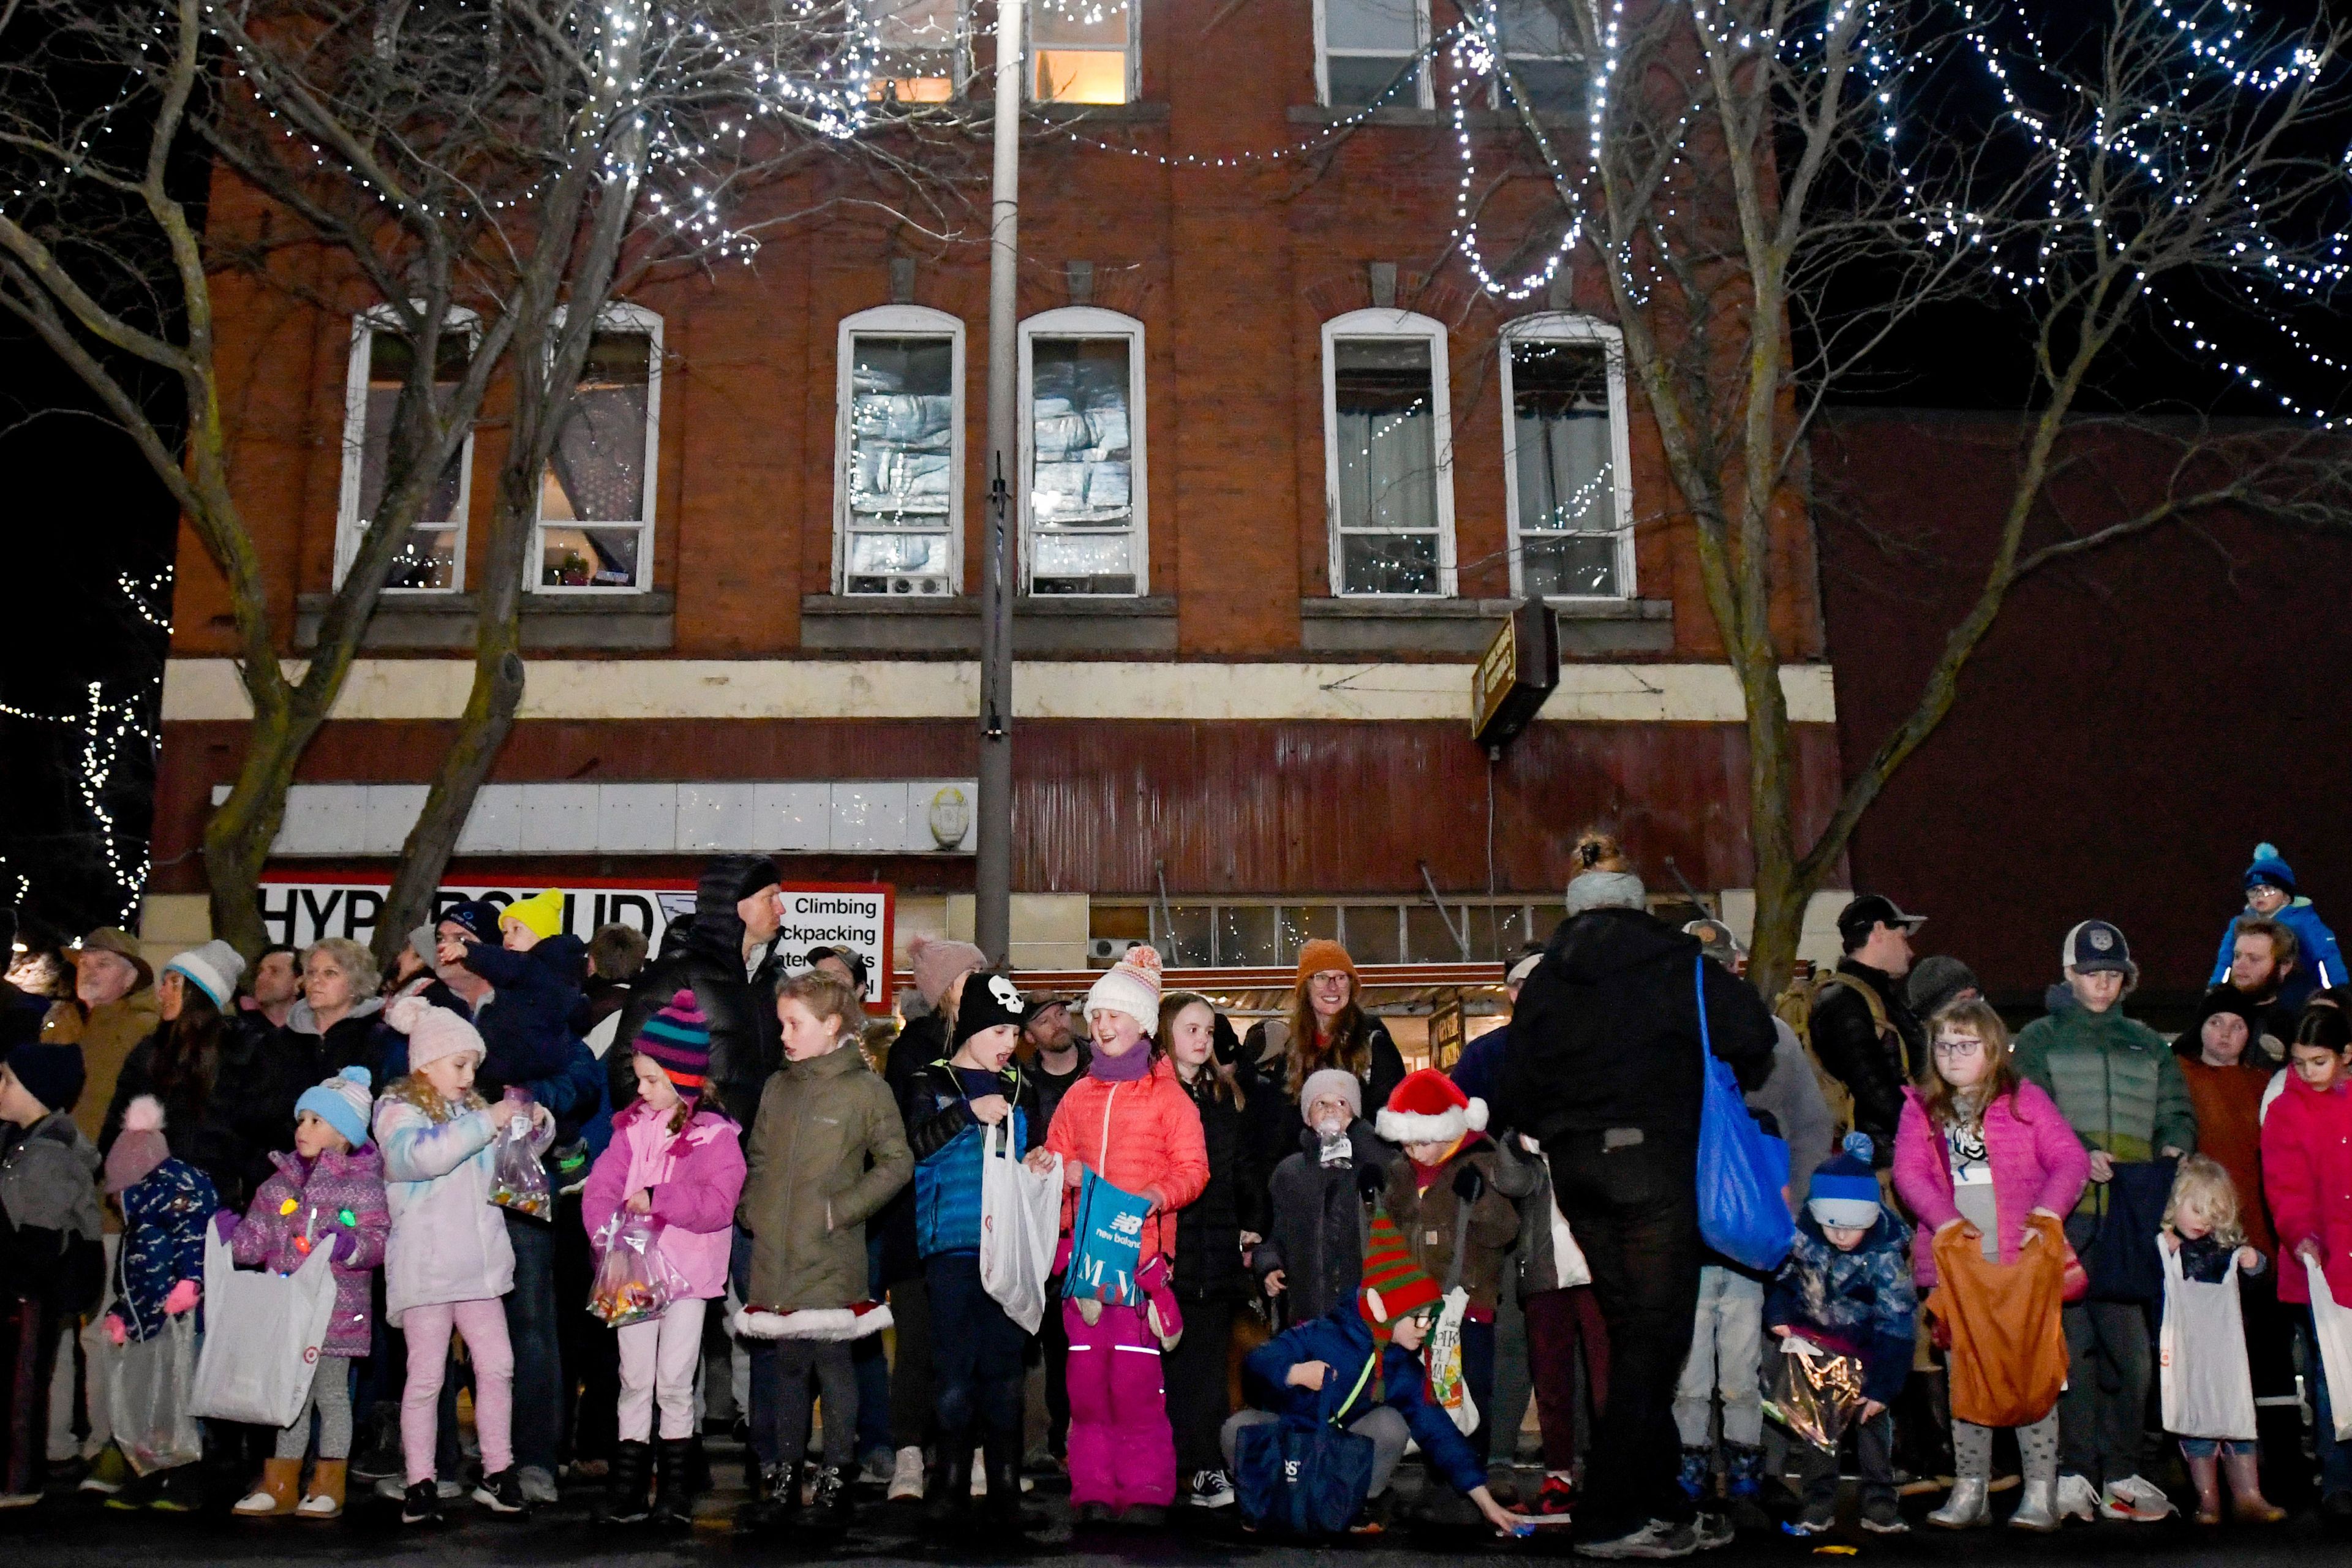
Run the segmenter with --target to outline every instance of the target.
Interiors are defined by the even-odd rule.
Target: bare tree
[[[1908,0],[1713,0],[1691,7],[1610,0],[1550,0],[1592,68],[1589,126],[1571,131],[1521,108],[1523,166],[1552,192],[1550,215],[1517,231],[1523,278],[1481,273],[1493,291],[1525,296],[1559,265],[1590,266],[1605,286],[1634,386],[1657,425],[1675,495],[1640,521],[1692,527],[1707,605],[1745,698],[1757,910],[1750,973],[1769,995],[1790,974],[1807,900],[1837,870],[1857,823],[1952,706],[1961,675],[2018,583],[2053,564],[2218,510],[2330,527],[2352,519],[2352,456],[2319,411],[2285,405],[2283,424],[2254,431],[2169,415],[2159,426],[2176,458],[2157,500],[2088,533],[2052,527],[2049,489],[2089,429],[2090,400],[2132,332],[2187,317],[2187,297],[2230,299],[2242,318],[2286,326],[2300,304],[2344,281],[2343,49],[2352,29],[2263,24],[2228,0],[2168,8],[2116,0],[2062,39],[2037,35],[2023,15]],[[1858,763],[1825,823],[1809,836],[1795,816],[1793,738],[1780,672],[1802,627],[1774,624],[1790,584],[1813,570],[1804,510],[1807,442],[1818,412],[1882,370],[1889,340],[1931,305],[1987,300],[2023,321],[2032,351],[2016,473],[1990,559],[1964,568],[1982,580],[1905,720]],[[1475,0],[1455,55],[1464,69],[1507,72],[1488,7]]]

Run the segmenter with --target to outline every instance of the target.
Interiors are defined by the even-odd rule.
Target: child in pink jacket
[[[691,1508],[687,1481],[694,1438],[693,1385],[707,1302],[725,1292],[734,1212],[746,1175],[739,1126],[718,1111],[698,1109],[709,1061],[709,1028],[690,990],[681,990],[644,1025],[632,1046],[638,1099],[614,1118],[613,1138],[583,1187],[583,1220],[593,1241],[601,1247],[606,1225],[624,1210],[659,1220],[658,1255],[677,1278],[674,1296],[663,1313],[617,1328],[621,1384],[618,1405],[618,1443],[611,1468],[606,1519],[613,1523],[645,1521],[654,1407],[660,1406],[660,1442],[652,1514],[665,1523],[688,1524]]]

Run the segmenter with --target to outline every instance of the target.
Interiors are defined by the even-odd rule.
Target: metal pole
[[[977,854],[975,871],[975,941],[994,967],[1008,959],[1012,834],[1013,604],[1016,584],[1014,486],[1019,480],[1016,434],[1017,356],[1018,163],[1025,0],[999,0],[994,110],[987,424],[990,496],[982,577],[982,653]]]

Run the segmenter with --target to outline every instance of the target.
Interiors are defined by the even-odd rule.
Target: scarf
[[[1097,1048],[1093,1054],[1087,1065],[1088,1075],[1097,1079],[1113,1083],[1139,1082],[1149,1075],[1152,1068],[1153,1055],[1150,1040],[1143,1039],[1123,1055],[1114,1057]]]

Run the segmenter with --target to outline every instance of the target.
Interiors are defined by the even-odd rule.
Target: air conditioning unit
[[[1088,962],[1090,967],[1108,968],[1117,963],[1127,952],[1141,944],[1137,940],[1105,937],[1091,938],[1088,946]]]

